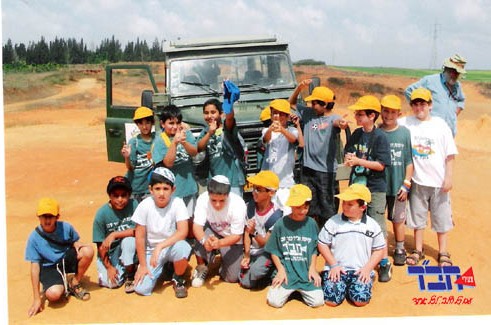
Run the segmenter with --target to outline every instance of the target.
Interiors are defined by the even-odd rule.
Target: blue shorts
[[[77,253],[74,247],[71,247],[66,253],[63,259],[55,265],[47,267],[41,267],[40,272],[40,281],[43,287],[43,291],[45,291],[49,288],[54,285],[64,285],[63,277],[62,276],[63,272],[68,273],[77,273],[78,269],[78,264]]]
[[[345,274],[341,274],[340,280],[336,282],[331,281],[328,279],[329,271],[321,271],[322,288],[324,295],[324,300],[327,302],[331,302],[337,305],[341,304],[346,298],[352,302],[368,303],[372,297],[371,291],[375,274],[373,271],[370,276],[371,279],[369,283],[363,283],[358,280],[358,275],[355,275],[355,270],[348,270]]]

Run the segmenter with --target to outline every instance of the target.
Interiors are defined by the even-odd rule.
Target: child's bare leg
[[[423,249],[424,229],[415,229],[414,232],[415,245],[415,249],[422,252],[423,250]]]
[[[447,237],[448,232],[444,232],[446,233],[437,233],[437,236],[439,248],[439,253],[447,253],[447,251],[448,235]]]
[[[94,256],[94,250],[92,246],[82,246],[79,251],[78,254],[79,259],[78,262],[78,271],[75,275],[72,281],[74,285],[78,284],[81,280],[86,272],[91,263]]]
[[[57,301],[63,297],[65,292],[64,287],[63,285],[59,284],[58,285],[54,285],[50,287],[46,290],[44,294],[47,300],[51,302],[53,302]]]
[[[181,276],[185,273],[186,269],[187,269],[188,263],[187,259],[184,259],[180,260],[173,262],[174,267],[174,271],[176,275]]]
[[[393,229],[395,237],[395,241],[398,242],[404,242],[405,240],[405,227],[404,222],[400,222],[402,223],[393,223]]]

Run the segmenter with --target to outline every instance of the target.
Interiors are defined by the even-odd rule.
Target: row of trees
[[[15,65],[66,64],[95,64],[107,62],[111,63],[123,61],[129,62],[154,61],[163,61],[163,43],[156,39],[150,48],[145,40],[141,41],[138,38],[136,42],[128,42],[123,48],[121,43],[112,36],[112,38],[102,40],[100,45],[90,51],[82,38],[79,42],[75,38],[70,38],[66,40],[62,38],[56,38],[48,43],[42,36],[39,42],[30,42],[27,46],[23,43],[15,44],[9,38],[3,46],[3,64]]]

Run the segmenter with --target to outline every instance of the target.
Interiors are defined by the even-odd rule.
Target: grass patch
[[[418,69],[392,68],[388,67],[341,67],[334,67],[340,70],[365,73],[372,75],[394,75],[407,77],[414,78],[421,78],[427,75],[439,73],[442,70]],[[491,70],[470,70],[464,75],[463,80],[468,81],[484,83],[491,83]]]

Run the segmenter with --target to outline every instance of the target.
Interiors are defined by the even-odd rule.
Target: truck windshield
[[[170,74],[169,85],[169,89],[172,97],[199,95],[207,94],[216,95],[222,92],[222,81],[227,79],[232,81],[241,88],[241,92],[256,91],[262,91],[267,92],[276,88],[294,87],[294,74],[288,61],[288,57],[283,53],[275,54],[263,54],[196,59],[178,60],[170,62],[169,70]]]

